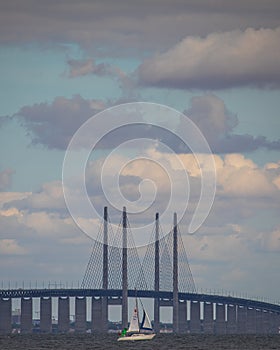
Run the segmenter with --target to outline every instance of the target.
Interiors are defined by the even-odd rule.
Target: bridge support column
[[[159,298],[156,297],[154,300],[154,331],[157,333],[161,332],[160,331],[160,303]]]
[[[187,302],[185,301],[181,302],[179,302],[179,329],[179,333],[187,333]]]
[[[64,333],[68,332],[70,327],[69,302],[69,297],[59,297],[58,300],[58,330],[59,332]]]
[[[128,323],[128,283],[127,262],[127,220],[126,209],[124,206],[123,211],[123,235],[122,240],[123,238],[122,247],[122,328],[127,327]]]
[[[269,315],[268,326],[268,332],[269,334],[273,334],[274,333],[273,329],[274,319],[274,313],[273,311],[269,311]]]
[[[52,302],[51,298],[45,298],[41,297],[40,300],[40,331],[44,333],[50,333],[52,330]]]
[[[21,333],[31,333],[32,331],[33,326],[32,321],[32,298],[21,298],[21,316],[20,320]]]
[[[256,309],[256,333],[258,334],[262,334],[263,332],[263,310],[261,309]]]
[[[154,288],[156,293],[159,292],[159,280],[160,276],[159,271],[159,215],[160,214],[156,213],[155,228],[155,261],[154,282]],[[154,303],[154,329],[156,333],[160,333],[160,305],[159,298],[155,296]]]
[[[278,334],[279,332],[279,325],[280,327],[279,320],[279,314],[277,312],[273,312],[273,317],[272,332],[274,334]]]
[[[256,310],[257,309],[248,307],[247,310],[247,319],[246,328],[247,334],[255,334],[256,332]]]
[[[228,304],[227,307],[227,324],[226,331],[227,329],[227,334],[236,334],[237,332],[237,330],[236,305]]]
[[[192,301],[190,307],[191,307],[190,314],[190,333],[200,333],[201,331],[200,311],[200,302]]]
[[[243,306],[238,305],[237,308],[237,332],[238,334],[242,334],[246,333],[247,314],[247,308]]]
[[[174,333],[178,333],[179,329],[179,317],[178,313],[179,313],[178,307],[179,309],[178,290],[178,241],[177,220],[177,215],[178,214],[174,213],[173,232],[173,331]]]
[[[4,299],[0,298],[0,334],[11,333],[12,327],[12,321],[11,317],[12,311],[11,303],[11,299]]]
[[[208,334],[212,334],[214,333],[214,329],[213,310],[213,303],[205,302],[204,304],[204,308],[203,327],[203,333]]]
[[[108,298],[105,296],[101,298],[101,302],[102,322],[102,332],[108,332]]]
[[[270,319],[269,321],[270,314],[269,316],[269,311],[265,310],[263,310],[263,315],[262,313],[263,320],[262,324],[263,328],[263,332],[262,333],[268,334],[269,332],[269,325]]]
[[[93,296],[92,298],[92,332],[95,333],[100,333],[103,331],[102,322],[101,323],[102,317],[102,298],[96,299]],[[127,328],[127,325],[126,326]]]
[[[75,331],[81,333],[85,333],[86,331],[86,298],[84,297],[76,297],[75,300]]]
[[[216,306],[216,314],[215,329],[215,333],[218,334],[225,334],[226,332],[226,328],[225,311],[225,306],[226,305],[217,303]]]
[[[105,292],[108,288],[108,211],[107,207],[104,207],[104,222],[103,243],[103,276],[102,287]],[[108,297],[103,295],[102,300],[102,330],[105,332],[109,331],[108,330]]]

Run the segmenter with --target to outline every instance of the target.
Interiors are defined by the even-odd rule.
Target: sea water
[[[104,349],[108,350],[121,349],[133,350],[137,349],[162,350],[180,349],[207,350],[218,350],[222,349],[227,350],[233,349],[238,350],[261,350],[280,349],[280,335],[183,335],[161,334],[156,336],[153,340],[137,342],[117,342],[117,335],[110,334],[106,335],[78,334],[31,334],[29,335],[19,334],[13,335],[4,335],[0,336],[0,350],[44,350],[48,349],[59,350],[81,350]]]

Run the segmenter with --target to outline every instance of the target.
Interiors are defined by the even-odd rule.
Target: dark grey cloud
[[[2,1],[0,5],[0,43],[7,44],[23,44],[36,43],[44,46],[52,44],[77,43],[83,48],[101,53],[109,50],[121,55],[128,50],[142,54],[143,50],[158,51],[165,50],[188,35],[204,36],[212,32],[230,31],[236,29],[267,27],[273,28],[279,25],[280,3],[276,0],[257,0],[253,2],[249,0],[224,2],[217,0],[207,2],[203,0],[193,0],[189,1],[181,0],[152,0],[134,1],[122,0],[118,1],[106,0],[101,2],[84,0],[80,1],[68,0],[39,2],[35,0],[13,0],[9,1]]]
[[[56,97],[54,101],[50,104],[46,103],[41,103],[22,107],[13,117],[17,118],[27,130],[34,144],[43,144],[49,148],[64,149],[66,148],[73,135],[80,126],[89,118],[104,108],[104,103],[96,100],[87,100],[78,95],[76,95],[69,99],[64,97]]]
[[[96,100],[87,100],[77,95],[70,98],[58,97],[51,103],[41,103],[23,107],[12,117],[19,120],[21,124],[25,127],[31,139],[33,144],[40,144],[52,149],[66,149],[71,139],[80,126],[95,114],[104,110],[109,107],[130,101],[122,99],[123,100],[105,102]],[[238,125],[238,120],[236,115],[228,110],[222,100],[214,94],[205,94],[205,95],[193,97],[189,108],[182,112],[193,121],[199,128],[209,144],[213,152],[218,153],[225,153],[253,151],[261,147],[271,150],[280,150],[280,140],[271,141],[262,136],[257,137],[247,134],[239,135],[234,132],[234,128]],[[158,141],[169,147],[176,153],[190,153],[189,148],[176,135],[176,131],[173,133],[163,128],[148,125],[142,120],[141,116],[130,115],[131,122],[137,121],[137,124],[127,125],[127,119],[125,119],[125,125],[105,134],[97,144],[96,148],[103,149],[103,151],[113,149],[127,141],[139,138],[146,138],[151,140],[151,142]],[[106,120],[104,125],[98,124],[94,130],[90,130],[89,134],[85,135],[85,139],[81,140],[84,146],[91,144],[92,132],[99,137],[100,130],[107,129]],[[120,118],[123,116],[115,116]]]
[[[116,101],[110,101],[104,102],[96,100],[88,100],[83,98],[79,95],[76,95],[71,98],[59,97],[55,98],[52,103],[41,103],[23,107],[12,117],[17,119],[26,129],[31,139],[33,144],[40,144],[52,149],[66,149],[73,136],[80,126],[90,118],[108,107],[132,101],[123,98]],[[107,133],[101,139],[95,147],[109,150],[114,148],[126,141],[138,138],[148,138],[154,140],[161,140],[172,146],[176,137],[163,129],[153,127],[144,123],[141,116],[132,114],[124,116],[124,126]],[[89,130],[88,134],[81,140],[81,146],[86,146],[91,145],[91,141],[94,133],[95,137],[101,137],[99,130],[108,129],[109,125],[107,126],[106,121],[99,120],[99,122],[93,130]],[[131,120],[131,122],[137,122],[137,124],[127,125],[127,120]],[[122,115],[115,116],[121,120]]]
[[[247,152],[253,151],[261,148],[265,148],[271,150],[280,150],[280,140],[272,141],[263,136],[256,137],[248,134],[243,134],[239,135],[234,132],[234,128],[238,125],[238,119],[236,115],[228,110],[222,100],[214,94],[207,94],[191,98],[191,104],[190,108],[185,110],[184,114],[190,118],[199,128],[205,137],[214,153],[224,153]]]

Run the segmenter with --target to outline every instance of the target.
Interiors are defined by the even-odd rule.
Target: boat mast
[[[137,297],[137,293],[135,297],[136,309],[137,314],[138,326],[138,331],[140,334],[140,328],[139,315],[138,302]]]

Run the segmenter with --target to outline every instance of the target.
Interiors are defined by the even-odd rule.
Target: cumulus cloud
[[[222,157],[218,155],[214,155],[217,172],[217,193],[213,208],[205,223],[195,235],[187,235],[187,226],[198,196],[191,195],[189,210],[180,225],[180,230],[183,236],[197,283],[208,283],[236,290],[239,283],[246,286],[246,277],[252,273],[250,262],[258,263],[268,251],[278,251],[279,229],[269,229],[278,220],[279,202],[279,189],[274,182],[280,175],[280,163],[269,163],[262,167],[240,154],[230,154]],[[81,233],[67,212],[61,209],[63,205],[61,187],[59,181],[43,184],[39,192],[33,193],[0,194],[0,202],[2,206],[0,213],[1,226],[0,233],[1,266],[7,266],[3,257],[12,257],[19,265],[30,270],[35,263],[46,278],[53,278],[62,274],[71,280],[71,274],[64,270],[66,265],[77,278],[81,277],[90,253],[90,248],[86,236]],[[156,183],[159,194],[157,206],[152,208],[151,218],[154,218],[155,210],[162,212],[170,194],[168,187],[169,179],[163,169],[145,159],[129,162],[125,154],[122,159],[118,156],[104,169],[106,177],[112,175],[112,168],[118,167],[118,163],[126,164],[121,173],[120,188],[124,196],[132,200],[138,199],[139,183],[144,179],[149,178]],[[173,154],[163,153],[155,149],[147,149],[146,155],[156,159],[169,168],[173,181],[172,185],[182,190],[182,172],[174,158],[180,157],[181,163],[188,172],[191,190],[196,192],[201,174],[198,164],[191,154]],[[102,161],[94,160],[88,163],[88,183],[91,187],[89,193],[90,199],[101,214],[105,199],[98,185],[98,174],[102,169]],[[97,228],[100,223],[82,215],[79,219],[86,225]],[[265,211],[269,211],[269,217],[263,218],[262,228],[253,224]],[[180,195],[176,198],[176,206],[170,210],[176,210],[184,205],[185,198]],[[119,222],[120,212],[112,212],[110,207],[110,217],[113,222]],[[162,230],[169,233],[172,217],[171,213],[169,222],[162,222]],[[18,275],[18,267],[10,264],[10,275]],[[229,272],[235,277],[235,288],[227,276]],[[140,220],[133,215],[130,219],[132,225]],[[268,268],[271,260],[266,257],[264,266]],[[149,192],[142,191],[143,195],[148,196]],[[147,220],[147,212],[142,220]],[[24,271],[24,276],[29,276],[28,272]],[[205,155],[205,164],[209,155]],[[211,282],[216,274],[218,277]],[[76,191],[75,196],[81,195]],[[238,272],[245,270],[243,274]]]
[[[106,101],[85,99],[78,94],[70,98],[56,97],[52,103],[41,103],[23,107],[12,117],[18,119],[27,130],[33,144],[42,144],[51,149],[66,149],[72,137],[81,125],[94,115],[108,107],[132,101],[128,100]],[[227,153],[253,151],[261,147],[273,150],[280,150],[280,140],[270,141],[261,136],[255,137],[251,135],[239,135],[234,133],[234,128],[238,123],[237,116],[227,109],[222,99],[213,94],[204,94],[206,95],[193,97],[190,102],[190,107],[183,112],[188,117],[197,125],[206,138],[213,152],[218,153]],[[96,147],[106,149],[114,148],[126,141],[138,138],[146,138],[160,141],[178,153],[190,151],[176,135],[176,129],[174,134],[162,128],[154,127],[146,124],[141,115],[131,114],[126,110],[126,116],[118,115],[119,121],[121,117],[127,125],[127,120],[136,121],[140,124],[126,126],[116,129],[112,132],[105,134]],[[86,146],[91,145],[93,134],[98,138],[108,127],[105,121],[99,118],[97,127],[84,136],[80,146]]]
[[[41,144],[45,145],[49,148],[65,149],[67,146],[73,135],[77,130],[85,121],[98,112],[104,109],[105,105],[102,101],[96,100],[88,100],[83,98],[79,95],[76,95],[71,98],[60,97],[56,97],[52,103],[41,103],[23,107],[13,116],[20,120],[24,127],[26,127],[29,132],[34,144]]]
[[[279,227],[272,231],[273,232],[264,233],[261,235],[262,239],[262,248],[268,251],[273,252],[280,252],[280,229]]]
[[[43,184],[41,188],[37,191],[18,199],[12,200],[7,201],[8,204],[4,204],[4,209],[8,208],[12,208],[14,206],[20,210],[42,211],[43,210],[48,212],[50,210],[58,212],[65,212],[65,203],[63,193],[62,185],[60,181],[54,181],[47,183]]]
[[[52,103],[41,103],[23,107],[16,113],[12,117],[18,120],[27,130],[33,144],[41,144],[51,149],[66,149],[70,141],[75,133],[88,119],[109,107],[132,101],[128,98],[115,101],[108,101],[85,99],[79,95],[76,95],[71,98],[60,97],[56,97]],[[141,113],[131,113],[128,108],[123,110],[123,114],[115,115],[120,123],[123,121],[124,127],[117,128],[111,132],[107,132],[110,126],[105,118],[99,117],[97,122],[93,122],[94,126],[88,130],[83,130],[83,137],[77,147],[91,147],[93,139],[97,140],[105,133],[96,147],[105,149],[117,147],[119,144],[131,139],[139,137],[150,137],[154,139],[158,137],[158,129],[151,128],[144,123]],[[140,124],[126,126],[128,120],[132,122],[136,122]],[[111,113],[110,117],[113,117],[115,112]]]
[[[108,198],[113,198],[120,206],[122,202],[118,191],[127,199],[133,202],[143,196],[142,201],[149,203],[155,198],[153,203],[145,213],[141,220],[153,218],[155,211],[165,212],[171,196],[172,196],[173,207],[168,209],[180,212],[187,202],[187,195],[189,195],[188,210],[183,220],[186,226],[186,231],[198,202],[201,185],[201,166],[207,174],[208,161],[210,156],[206,154],[200,156],[201,165],[197,163],[194,155],[188,154],[163,153],[155,147],[147,149],[143,159],[130,161],[129,157],[121,156],[110,157],[109,166],[104,166],[104,160],[90,161],[87,171],[87,186],[91,198],[100,213],[105,202],[109,206]],[[264,210],[275,213],[279,204],[279,192],[278,181],[280,174],[280,167],[272,170],[266,166],[260,167],[250,159],[241,154],[235,153],[222,156],[214,155],[217,178],[217,191],[211,215],[207,218],[208,224],[223,227],[230,224],[237,230],[240,222],[250,220],[258,213]],[[156,190],[156,197],[147,183],[148,190],[139,186],[144,180],[152,181]],[[113,186],[113,179],[117,174],[121,175],[118,189]],[[188,191],[184,168],[188,172],[189,189]],[[104,185],[106,189],[107,198],[104,195]],[[202,181],[207,182],[207,177]]]
[[[102,63],[100,64],[96,64],[93,59],[83,60],[78,60],[72,59],[67,62],[70,68],[69,77],[71,78],[92,74],[93,74],[101,76],[112,74],[111,73],[109,69],[111,67],[107,64]]]
[[[256,30],[250,27],[244,31],[237,30],[229,32],[208,34],[205,38],[188,36],[175,46],[164,53],[155,56],[145,61],[139,68],[139,78],[142,83],[154,86],[188,89],[198,88],[201,89],[220,89],[244,86],[263,87],[280,88],[280,45],[279,41],[280,31],[280,27],[274,29],[264,28]]]
[[[68,63],[70,69],[69,74],[69,78],[73,78],[86,75],[91,75],[89,74],[100,76],[115,76],[121,79],[123,79],[126,75],[121,69],[115,66],[111,65],[107,63],[101,63],[97,64],[93,59],[81,60],[74,59],[70,59],[67,63]]]
[[[32,194],[31,192],[0,192],[0,207],[2,210],[4,206],[8,203],[15,200],[21,200],[25,198],[26,198]]]
[[[214,94],[204,94],[206,95],[192,97],[190,103],[190,107],[184,111],[184,114],[190,118],[199,128],[205,137],[211,148],[214,153],[225,153],[250,152],[262,147],[271,150],[273,149],[280,150],[280,140],[276,141],[270,141],[262,136],[255,137],[251,135],[245,134],[235,134],[234,129],[238,124],[238,119],[236,115],[227,109],[223,100]]]
[[[252,161],[247,159],[242,154],[232,154],[225,156],[222,167],[217,168],[219,183],[221,185],[223,193],[225,194],[244,197],[252,196],[257,197],[267,196],[272,197],[278,192],[276,187],[270,177],[270,174],[263,169],[257,167]]]
[[[25,280],[39,281],[54,280],[66,280],[71,281],[81,279],[90,251],[89,239],[81,233],[69,215],[65,213],[62,213],[56,202],[60,202],[60,195],[57,189],[57,184],[50,184],[42,185],[41,193],[16,193],[8,192],[0,193],[0,203],[2,208],[0,211],[0,263],[3,270],[2,279],[8,281],[19,281],[22,277]]]
[[[118,67],[114,65],[107,63],[101,63],[97,64],[94,59],[79,60],[77,59],[68,59],[69,72],[68,76],[71,78],[81,77],[80,76],[94,75],[102,77],[107,76],[117,80],[121,89],[126,96],[132,96],[134,92],[131,91],[135,87],[135,83],[132,76],[130,76]]]
[[[189,257],[194,277],[197,284],[203,288],[212,289],[216,289],[223,293],[236,294],[236,292],[246,292],[249,297],[256,297],[256,295],[265,295],[267,291],[265,286],[259,284],[260,279],[271,284],[273,280],[278,286],[277,269],[277,257],[269,252],[277,252],[279,248],[277,241],[277,233],[273,229],[262,233],[258,228],[252,228],[250,225],[238,224],[234,224],[218,226],[205,225],[196,235],[183,237],[185,245],[188,249]],[[271,292],[270,296],[277,297],[278,294]],[[220,216],[221,220],[224,212],[220,210]],[[267,247],[270,242],[271,248]]]
[[[7,255],[20,255],[25,254],[28,252],[22,247],[21,247],[17,241],[13,239],[0,239],[0,254]]]

